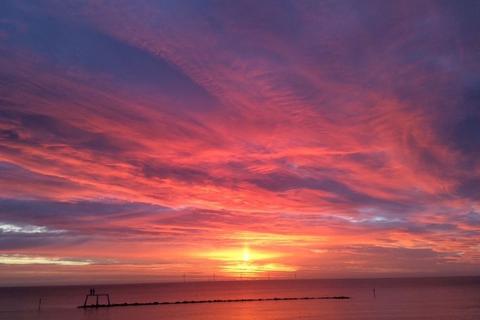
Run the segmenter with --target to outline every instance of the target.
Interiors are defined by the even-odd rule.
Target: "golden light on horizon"
[[[240,248],[230,248],[221,250],[217,250],[200,254],[196,254],[197,257],[206,258],[210,260],[221,262],[219,263],[218,268],[225,273],[226,276],[254,277],[266,272],[291,272],[296,271],[295,267],[278,262],[278,260],[285,256],[283,253],[261,250],[254,250],[249,244],[245,244]]]
[[[243,251],[243,260],[244,262],[248,262],[250,259],[250,250],[248,246],[246,245],[245,244]]]
[[[245,245],[240,248],[227,248],[219,250],[215,250],[203,253],[193,254],[198,257],[206,258],[212,260],[230,262],[251,262],[256,261],[277,259],[282,257],[285,255],[280,253],[276,252],[261,250],[253,250],[249,245]]]

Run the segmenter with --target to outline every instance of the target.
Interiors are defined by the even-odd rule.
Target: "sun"
[[[245,243],[236,247],[231,247],[220,250],[214,250],[195,254],[200,257],[221,262],[218,266],[220,272],[227,276],[232,276],[236,277],[241,276],[242,278],[257,277],[263,274],[274,272],[279,273],[296,271],[294,267],[289,265],[284,264],[279,261],[285,255],[279,252],[261,250],[257,248],[251,247],[249,243]]]
[[[248,246],[244,246],[243,251],[242,260],[245,262],[249,262],[250,260],[250,250]]]

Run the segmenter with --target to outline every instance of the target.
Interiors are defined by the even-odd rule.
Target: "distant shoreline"
[[[299,278],[295,279],[283,278],[261,279],[244,279],[240,280],[232,279],[218,279],[214,281],[201,279],[199,280],[192,279],[186,282],[180,281],[159,281],[119,282],[120,283],[112,282],[108,283],[104,282],[80,283],[65,284],[61,283],[55,284],[16,284],[0,285],[0,288],[31,288],[54,287],[77,287],[106,286],[118,286],[153,285],[176,284],[208,283],[229,282],[258,282],[281,281],[359,281],[392,280],[396,281],[405,280],[422,280],[461,279],[480,279],[480,275],[461,275],[457,276],[414,276],[398,277],[354,278]]]

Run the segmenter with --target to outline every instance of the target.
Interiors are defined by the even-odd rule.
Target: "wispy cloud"
[[[74,259],[56,258],[41,257],[37,256],[31,257],[33,256],[15,255],[0,255],[0,264],[17,265],[33,265],[37,264],[48,265],[74,266],[82,266],[91,264],[91,261],[83,261]]]
[[[418,258],[431,266],[430,273],[470,273],[480,260],[477,238],[479,234],[480,146],[479,83],[479,20],[461,4],[428,2],[412,5],[399,3],[274,1],[227,3],[163,3],[148,0],[83,3],[72,1],[47,1],[41,5],[25,0],[0,4],[0,254],[23,257],[70,257],[64,261],[114,261],[119,275],[135,278],[141,265],[169,276],[180,270],[209,274],[219,266],[217,261],[206,260],[203,271],[196,270],[200,257],[225,249],[240,250],[248,242],[256,252],[275,252],[279,256],[264,263],[281,269],[311,272],[316,276],[350,274],[372,271],[375,264],[384,273],[415,272]],[[12,274],[16,271],[4,263],[5,272]]]

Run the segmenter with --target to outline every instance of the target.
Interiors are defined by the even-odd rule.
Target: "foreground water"
[[[95,286],[98,292],[109,292],[113,303],[163,301],[225,299],[320,296],[346,295],[353,299],[347,300],[323,300],[267,301],[228,303],[195,304],[108,308],[83,310],[75,307],[81,304],[90,287],[83,286],[0,288],[0,319],[14,320],[19,319],[118,320],[183,319],[187,320],[214,319],[319,319],[328,320],[351,319],[480,319],[480,277],[463,278],[384,279],[340,280],[310,280],[202,282],[125,285],[109,285]],[[43,299],[41,309],[37,310],[39,298]],[[372,293],[376,288],[376,298]]]

